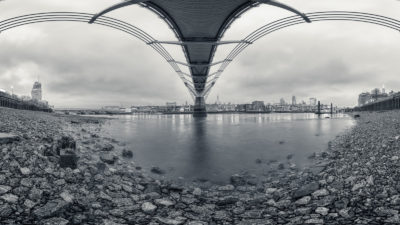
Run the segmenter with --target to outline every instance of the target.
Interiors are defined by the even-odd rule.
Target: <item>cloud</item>
[[[59,22],[24,26],[0,34],[0,88],[7,89],[13,84],[17,93],[28,94],[38,75],[43,84],[45,98],[58,107],[99,107],[104,105],[163,104],[167,101],[190,102],[191,98],[182,82],[165,61],[148,46],[124,33],[115,31],[101,26],[76,23]],[[398,33],[374,25],[337,22],[328,22],[301,25],[285,29],[265,37],[251,46],[235,59],[224,73],[211,93],[208,101],[213,101],[218,94],[223,102],[247,102],[257,99],[275,103],[282,97],[289,100],[293,94],[304,100],[315,96],[325,102],[334,102],[341,105],[354,105],[360,92],[385,84],[388,89],[400,90],[400,82],[397,78],[399,69],[400,47],[398,43]],[[0,20],[23,14],[50,11],[74,11],[94,13],[116,2],[108,0],[66,1],[64,0],[12,0],[0,2]],[[396,1],[382,0],[385,4],[372,0],[355,0],[350,2],[346,0],[287,0],[287,2],[306,12],[329,10],[344,10],[372,12],[397,18],[400,6]],[[159,40],[174,40],[174,34],[162,20],[144,8],[133,6],[109,13],[114,17],[128,21],[148,32]],[[293,14],[286,11],[268,6],[262,6],[245,13],[226,33],[223,40],[239,40],[256,28],[270,21]],[[182,61],[184,57],[179,47],[166,46],[173,56]],[[222,46],[219,50],[215,60],[221,60],[233,46]]]

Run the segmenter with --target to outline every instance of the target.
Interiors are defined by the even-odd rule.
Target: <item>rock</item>
[[[5,218],[5,219],[9,217],[13,212],[13,211],[10,205],[6,204],[1,204],[0,207],[0,218]]]
[[[168,199],[162,198],[164,199],[157,199],[153,202],[155,202],[155,204],[168,207],[171,206],[175,205],[175,202],[172,201]]]
[[[111,220],[106,219],[104,220],[103,221],[102,225],[122,225],[124,224],[118,223],[117,223]]]
[[[266,188],[265,191],[266,194],[272,194],[278,190],[277,188]]]
[[[13,194],[4,194],[6,195],[2,195],[0,198],[9,203],[11,203],[16,204],[18,201],[19,197]]]
[[[60,153],[59,164],[61,168],[67,168],[76,169],[77,167],[78,158],[75,153],[71,150],[61,150]]]
[[[125,158],[133,158],[133,152],[130,150],[126,150],[125,148],[122,152],[122,156]]]
[[[293,158],[294,154],[290,154],[286,156],[287,160],[289,160]]]
[[[374,212],[379,216],[382,217],[386,216],[397,215],[398,213],[398,211],[396,210],[383,207],[379,207],[375,209],[374,208]]]
[[[315,198],[321,197],[329,195],[329,191],[325,189],[321,189],[319,190],[318,190],[312,193],[312,196]]]
[[[311,219],[309,219],[304,222],[304,224],[324,224],[324,220],[323,219],[313,218]]]
[[[307,207],[302,207],[304,208],[296,208],[295,210],[295,214],[298,215],[307,215],[311,213],[311,208]]]
[[[282,210],[287,208],[287,207],[291,205],[292,202],[289,200],[280,200],[280,201],[276,203],[276,207]]]
[[[43,193],[43,191],[39,189],[35,188],[34,188],[32,189],[31,190],[29,196],[30,199],[33,200],[37,201],[41,200]]]
[[[25,175],[29,175],[31,172],[31,170],[29,168],[25,167],[21,168],[20,169],[21,174]]]
[[[311,197],[309,196],[304,196],[303,198],[299,199],[295,202],[295,204],[300,205],[306,205],[311,201]]]
[[[207,222],[199,221],[191,221],[186,224],[188,225],[208,225],[208,223]]]
[[[397,215],[394,215],[386,220],[385,221],[386,223],[393,224],[400,224],[400,219],[399,215],[395,214]]]
[[[319,207],[314,211],[317,213],[323,215],[321,216],[325,216],[328,215],[329,211],[329,209],[324,207]]]
[[[65,192],[65,191],[61,193],[60,196],[63,200],[69,203],[73,202],[74,196],[72,195],[68,192]]]
[[[33,213],[36,217],[41,218],[45,218],[50,217],[55,215],[67,207],[68,203],[62,200],[54,200],[49,202],[48,202],[43,206],[33,211]]]
[[[239,199],[235,197],[230,196],[226,196],[228,197],[219,198],[216,202],[215,204],[219,206],[233,205],[234,204],[239,201]]]
[[[339,211],[339,215],[345,218],[350,218],[349,211],[349,209],[342,209]]]
[[[278,169],[281,170],[285,169],[285,165],[282,163],[281,162],[278,166]]]
[[[40,224],[43,225],[66,225],[70,222],[67,220],[59,217],[55,217],[53,218],[47,219],[41,222]]]
[[[326,196],[320,199],[316,202],[318,206],[328,206],[332,204],[335,200],[335,196],[328,196],[330,195]]]
[[[152,167],[151,170],[152,173],[159,174],[160,175],[165,174],[165,171],[158,167]]]
[[[100,155],[100,160],[104,162],[104,163],[111,164],[111,165],[115,163],[118,159],[119,158],[115,156],[112,154],[108,153],[104,153]]]
[[[2,185],[0,185],[0,195],[3,194],[7,193],[8,192],[12,189],[10,186]]]
[[[374,179],[372,175],[368,176],[368,177],[366,181],[367,185],[370,185],[368,186],[374,185]]]
[[[218,187],[218,190],[221,191],[234,191],[235,189],[235,187],[234,186],[229,184],[230,185],[226,185]]]
[[[358,190],[366,186],[366,182],[364,180],[356,184],[352,187],[352,190],[353,192]]]
[[[312,194],[314,191],[318,190],[319,186],[320,185],[316,182],[312,182],[301,186],[296,190],[294,192],[292,196],[292,198],[297,199],[302,197],[308,195]]]
[[[159,185],[156,183],[148,183],[145,189],[144,190],[145,193],[150,193],[154,192],[157,193],[161,193],[161,189]]]
[[[264,216],[263,215],[264,210],[259,210],[253,209],[255,210],[249,210],[245,211],[245,212],[242,216],[245,218],[256,219],[260,219]]]
[[[340,199],[334,202],[334,204],[337,209],[342,209],[346,208],[349,203],[349,200],[345,198],[341,199]]]
[[[106,143],[103,147],[102,145],[101,151],[107,151],[108,152],[114,150],[114,146],[112,144],[108,143]]]
[[[186,221],[184,220],[180,220],[172,219],[164,218],[156,217],[156,218],[160,223],[170,225],[179,225],[184,223]]]
[[[5,144],[9,144],[19,140],[19,137],[13,134],[5,133],[0,133],[0,145]]]
[[[157,206],[156,206],[150,202],[146,202],[142,204],[141,207],[142,211],[147,214],[151,214],[155,213],[155,212],[157,208]]]
[[[235,186],[242,186],[246,184],[246,181],[243,176],[242,176],[238,174],[235,174],[231,176],[230,179],[231,184]]]
[[[76,148],[76,141],[70,136],[63,136],[62,138],[57,141],[57,149],[58,151],[62,149],[71,149],[75,150]]]
[[[195,188],[192,193],[192,194],[196,196],[200,196],[202,194],[202,190],[199,188]]]
[[[29,209],[33,208],[36,204],[36,203],[28,199],[26,199],[24,203],[24,206]]]

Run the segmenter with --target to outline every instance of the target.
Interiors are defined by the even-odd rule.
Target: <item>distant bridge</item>
[[[21,26],[35,23],[65,21],[91,23],[106,26],[129,34],[144,42],[156,51],[168,62],[187,88],[195,101],[194,116],[206,116],[206,110],[205,99],[215,85],[218,79],[230,63],[246,48],[261,38],[273,32],[298,24],[325,21],[353,21],[373,24],[400,31],[400,21],[389,17],[367,13],[338,11],[303,13],[289,6],[274,0],[170,0],[166,1],[158,0],[126,0],[120,3],[110,7],[95,15],[86,13],[66,12],[58,12],[40,13],[25,15],[8,19],[0,22],[0,32]],[[126,22],[109,17],[103,15],[109,12],[132,4],[138,4],[151,10],[165,20],[177,37],[178,41],[161,41],[157,40],[142,30]],[[288,10],[296,14],[267,24],[254,31],[242,40],[222,41],[222,37],[234,20],[251,8],[261,4],[267,4]],[[171,55],[163,46],[169,44],[181,46],[186,58],[186,62],[180,62],[174,59]],[[214,56],[218,45],[237,44],[224,60],[215,61]],[[189,67],[190,74],[184,73],[180,66]],[[216,72],[210,73],[211,67],[219,66]]]

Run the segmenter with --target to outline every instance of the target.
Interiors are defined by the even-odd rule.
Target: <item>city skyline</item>
[[[34,79],[39,74],[48,100],[57,107],[99,107],[115,103],[127,105],[144,104],[160,105],[167,101],[185,102],[191,99],[180,80],[162,59],[142,43],[126,35],[97,26],[62,22],[57,24],[39,24],[21,27],[0,34],[0,43],[2,47],[0,69],[0,88],[14,87],[14,92],[27,95]],[[226,70],[207,99],[214,100],[218,94],[224,96],[225,102],[250,102],[255,99],[271,102],[283,97],[289,102],[292,95],[307,101],[309,96],[317,96],[323,102],[333,102],[338,105],[349,106],[357,106],[357,96],[364,91],[373,89],[379,84],[388,84],[387,89],[400,90],[400,82],[395,79],[399,70],[400,47],[397,43],[398,33],[374,25],[346,22],[316,23],[286,29],[266,37],[241,54]],[[74,11],[94,13],[108,6],[110,1],[65,2],[58,0],[45,0],[20,3],[23,0],[1,1],[1,20],[23,14],[48,11]],[[306,12],[326,10],[343,10],[371,12],[399,19],[398,11],[400,7],[398,1],[384,0],[385,4],[373,0],[339,1],[319,1],[290,0],[284,1]],[[281,9],[265,6],[260,6],[249,11],[233,24],[231,30],[225,35],[224,40],[238,40],[252,30],[269,22],[292,14]],[[117,12],[111,12],[110,16],[128,21],[150,33],[160,40],[175,40],[174,36],[165,23],[152,13],[137,6],[132,6]],[[220,60],[233,46],[222,46],[214,60]],[[167,47],[178,59],[182,59],[183,55],[178,47]],[[104,37],[99,42],[95,37],[100,35]]]

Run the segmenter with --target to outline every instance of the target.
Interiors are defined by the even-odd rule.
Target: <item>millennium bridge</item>
[[[373,24],[400,32],[400,21],[386,16],[360,12],[338,11],[311,12],[304,13],[290,6],[275,0],[126,0],[109,7],[96,14],[80,12],[52,12],[28,14],[0,21],[0,33],[16,27],[37,23],[64,21],[81,22],[109,27],[128,34],[142,41],[161,55],[177,74],[190,93],[194,100],[195,104],[193,116],[198,117],[206,116],[206,99],[211,90],[215,85],[218,79],[230,63],[245,49],[261,38],[276,31],[303,23],[312,23],[324,21],[349,21]],[[222,37],[231,24],[243,13],[261,4],[265,4],[291,11],[295,15],[274,21],[263,26],[239,40],[222,41]],[[157,40],[143,30],[127,22],[105,16],[110,11],[136,4],[154,12],[165,21],[175,34],[177,40]],[[175,60],[164,47],[166,45],[180,45],[185,56],[185,62]],[[221,61],[213,60],[219,45],[234,45],[232,51]],[[190,70],[189,74],[182,71],[181,67],[186,67]]]

